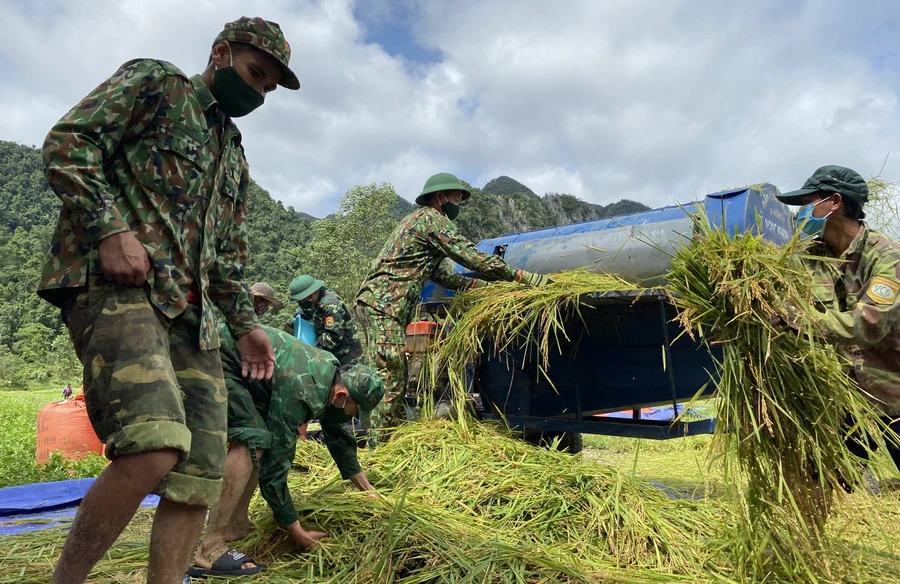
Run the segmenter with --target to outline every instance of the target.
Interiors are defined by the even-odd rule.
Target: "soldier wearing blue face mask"
[[[818,332],[822,339],[836,345],[847,362],[846,371],[881,409],[886,422],[895,432],[900,430],[900,331],[900,243],[870,228],[863,220],[865,216],[863,209],[869,195],[866,181],[852,169],[838,166],[825,166],[818,169],[798,190],[785,193],[776,198],[789,205],[802,205],[797,215],[798,227],[815,238],[808,252],[811,257],[807,262],[815,277],[813,289],[815,304],[809,309],[815,311]],[[888,450],[895,463],[900,467],[900,447],[888,440]],[[851,438],[847,446],[858,456],[866,457],[866,450]]]

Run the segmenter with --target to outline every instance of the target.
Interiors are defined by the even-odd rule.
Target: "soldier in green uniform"
[[[268,284],[264,282],[257,282],[250,287],[250,291],[254,305],[254,311],[257,316],[262,316],[271,308],[279,309],[284,307],[284,304],[276,298],[274,289]]]
[[[868,188],[863,178],[853,170],[838,166],[824,166],[815,171],[801,189],[779,195],[778,199],[789,205],[802,205],[798,213],[798,225],[815,239],[809,253],[824,259],[808,261],[816,277],[814,289],[817,328],[823,339],[837,345],[850,364],[847,372],[883,411],[885,421],[895,432],[900,431],[900,421],[894,421],[900,414],[900,287],[900,244],[873,230],[865,223],[863,207],[868,199]],[[888,449],[895,464],[900,468],[900,448],[888,440]],[[847,446],[857,455],[865,457],[867,453],[863,445],[851,441]]]
[[[239,131],[232,119],[252,112],[278,84],[296,90],[300,84],[288,67],[290,50],[278,25],[258,18],[243,18],[227,24],[214,42],[207,70],[190,78],[169,62],[150,59],[130,60],[67,113],[50,131],[43,146],[44,173],[63,205],[38,294],[59,307],[84,370],[84,393],[91,422],[112,461],[85,495],[64,546],[52,582],[82,583],[134,514],[141,500],[151,491],[161,495],[151,534],[147,582],[169,584],[182,579],[209,505],[215,503],[221,493],[226,444],[227,400],[218,349],[219,343],[214,307],[221,311],[238,343],[243,370],[255,379],[271,376],[274,362],[270,340],[259,328],[243,274],[247,258],[247,197],[249,174]]]
[[[372,414],[372,429],[388,427],[403,418],[402,397],[406,384],[405,328],[411,320],[424,284],[429,279],[451,290],[462,290],[485,283],[457,274],[442,260],[449,258],[490,280],[518,281],[528,285],[540,286],[549,282],[546,276],[512,268],[498,257],[478,251],[474,244],[459,233],[453,221],[458,216],[460,203],[470,197],[470,191],[451,173],[439,173],[429,178],[415,202],[421,206],[404,218],[395,230],[375,261],[371,272],[364,281],[356,299],[357,314],[366,339],[366,353],[370,363],[378,369],[385,381],[385,399]],[[384,439],[379,432],[371,431],[370,443],[375,444]]]
[[[231,445],[227,456],[223,494],[218,504],[212,508],[206,533],[195,558],[196,566],[189,571],[190,576],[217,575],[252,575],[264,568],[226,544],[249,534],[253,527],[248,517],[248,507],[258,480],[262,496],[270,506],[277,522],[289,532],[301,549],[308,549],[327,533],[306,530],[300,525],[287,484],[288,472],[294,459],[299,426],[311,419],[320,420],[326,444],[343,478],[349,480],[361,490],[373,491],[358,462],[356,440],[344,427],[345,422],[357,415],[366,426],[369,412],[382,398],[384,390],[382,380],[375,371],[360,364],[341,366],[333,355],[308,345],[286,333],[267,326],[262,327],[274,347],[276,365],[273,377],[268,381],[249,381],[242,378],[239,352],[226,327],[222,326],[222,359],[228,391],[228,439]]]
[[[290,299],[299,304],[294,316],[300,316],[314,325],[317,337],[315,345],[320,348],[333,354],[342,365],[354,363],[362,356],[363,352],[358,332],[350,311],[338,295],[321,281],[309,275],[302,275],[291,281],[289,289]],[[286,324],[284,330],[293,334],[294,318],[292,317]]]

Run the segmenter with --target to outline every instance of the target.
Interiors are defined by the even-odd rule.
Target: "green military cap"
[[[278,63],[282,72],[282,76],[279,85],[292,90],[300,89],[300,83],[297,77],[289,67],[291,48],[278,24],[258,17],[242,17],[237,20],[224,25],[224,30],[215,38],[214,45],[224,41],[243,43],[253,46],[272,56]]]
[[[340,376],[348,390],[351,398],[359,405],[359,419],[364,427],[369,428],[370,412],[382,401],[384,394],[384,383],[382,378],[373,368],[360,364],[354,364],[340,372]]]
[[[853,200],[861,206],[868,200],[868,188],[865,180],[858,173],[851,169],[841,166],[829,165],[818,168],[810,178],[806,180],[802,188],[775,196],[778,200],[789,205],[802,205],[803,196],[819,192],[830,193],[839,193],[846,199]]]
[[[455,175],[448,173],[439,173],[430,177],[426,182],[421,193],[415,198],[415,203],[419,205],[424,205],[426,196],[432,193],[440,191],[457,190],[462,191],[462,200],[465,201],[470,197],[471,193],[461,182]]]
[[[324,286],[324,282],[316,279],[309,275],[301,275],[296,278],[290,283],[289,288],[290,299],[294,301],[298,302],[303,300]]]

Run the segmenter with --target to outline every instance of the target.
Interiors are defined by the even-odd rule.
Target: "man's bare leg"
[[[229,547],[225,540],[225,534],[232,515],[245,489],[253,469],[249,449],[242,445],[233,444],[226,458],[222,494],[218,503],[211,508],[206,532],[194,560],[196,565],[203,568],[209,568]],[[246,569],[256,566],[251,562],[245,562],[241,567]]]
[[[238,503],[233,512],[226,530],[225,539],[226,542],[232,542],[242,539],[251,533],[257,527],[249,518],[249,506],[258,485],[258,470],[254,469],[250,477]],[[258,461],[261,456],[261,450],[258,450]]]
[[[122,456],[111,462],[96,480],[84,496],[65,542],[61,556],[51,580],[52,584],[82,584],[94,566],[115,541],[134,515],[143,498],[152,492],[178,461],[178,451],[167,449],[158,451]]]
[[[182,582],[191,560],[191,556],[202,531],[207,508],[206,506],[179,504],[161,498],[153,523],[150,544],[150,558],[147,579],[147,584],[170,584]]]

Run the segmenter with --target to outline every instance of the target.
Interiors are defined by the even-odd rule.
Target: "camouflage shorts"
[[[239,379],[226,372],[225,377],[225,383],[228,394],[228,422],[227,439],[229,443],[236,443],[247,447],[250,451],[254,467],[258,469],[258,461],[256,455],[256,450],[266,450],[271,447],[272,435],[266,425],[267,405],[261,397],[249,391],[246,383],[254,384],[243,379]]]
[[[107,282],[97,275],[90,275],[88,288],[64,306],[63,315],[77,354],[84,367],[84,393],[88,414],[95,432],[106,445],[106,455],[110,458],[172,448],[180,452],[179,462],[156,489],[155,493],[173,502],[196,505],[210,505],[216,502],[221,492],[226,448],[226,425],[227,399],[218,350],[202,352],[199,348],[200,308],[189,305],[185,313],[174,320],[167,319],[150,304],[146,288],[123,287]]]
[[[369,365],[377,370],[384,380],[385,386],[384,400],[370,413],[370,443],[375,444],[384,441],[377,429],[394,426],[405,419],[404,398],[407,382],[407,362],[405,346],[405,328],[398,321],[363,304],[357,304],[357,316],[365,338],[366,348],[366,358]]]

